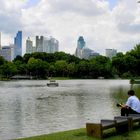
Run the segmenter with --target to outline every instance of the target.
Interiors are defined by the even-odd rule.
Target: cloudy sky
[[[19,29],[23,31],[23,51],[25,54],[25,40],[29,35],[34,40],[36,35],[52,36],[59,40],[60,45],[59,50],[67,53],[74,54],[77,44],[77,40],[79,36],[83,36],[86,42],[86,47],[90,48],[99,53],[103,55],[105,54],[105,49],[110,48],[117,49],[118,52],[124,52],[131,50],[134,46],[140,42],[140,3],[137,3],[137,0],[0,0],[0,6],[1,4],[0,13],[0,30],[2,33],[2,45],[6,45],[13,42],[13,39]]]

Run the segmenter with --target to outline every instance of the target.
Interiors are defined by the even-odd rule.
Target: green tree
[[[108,78],[112,77],[112,73],[111,60],[107,57],[103,56],[99,56],[90,60],[90,73],[89,71],[90,75],[92,75],[93,78],[103,77]]]
[[[58,75],[59,76],[63,76],[63,77],[67,75],[67,65],[68,65],[66,61],[64,60],[58,60],[57,62],[56,60],[55,67],[56,71]]]
[[[0,57],[0,65],[3,65],[4,64],[6,60],[1,56]]]
[[[17,74],[17,69],[15,65],[11,62],[7,62],[5,63],[0,67],[1,71],[1,74],[6,77],[9,78],[14,75]]]
[[[67,65],[67,76],[70,77],[68,76],[73,76],[76,71],[76,66],[74,62],[70,63]]]
[[[31,57],[28,62],[28,64],[27,64],[30,75],[35,77],[38,78],[46,78],[46,77],[48,74],[49,68],[49,64],[46,62],[39,59],[34,59],[36,58]]]
[[[82,60],[78,63],[80,64],[77,64],[77,76],[81,78],[88,78],[89,70],[89,64],[87,60]]]

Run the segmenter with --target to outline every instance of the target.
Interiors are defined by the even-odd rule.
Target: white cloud
[[[127,51],[133,48],[134,45],[139,42],[140,30],[140,15],[139,17],[140,9],[140,5],[134,0],[128,0],[126,1],[118,0],[117,4],[114,8],[110,10],[109,3],[107,0],[68,0],[70,1],[64,0],[42,0],[36,5],[29,7],[25,9],[24,7],[25,3],[17,0],[11,0],[11,6],[8,6],[8,3],[3,0],[1,0],[3,3],[3,8],[5,12],[2,13],[3,10],[0,10],[0,19],[4,19],[2,23],[0,23],[2,31],[11,33],[15,32],[15,34],[20,27],[24,34],[24,39],[29,36],[33,36],[38,35],[52,36],[58,39],[60,43],[60,50],[69,53],[74,54],[77,44],[77,40],[80,35],[84,36],[86,42],[86,46],[102,54],[104,54],[106,48],[113,48],[119,51]],[[13,10],[12,5],[14,6],[16,1],[18,1],[17,5],[16,5]],[[5,23],[9,23],[12,27]],[[25,40],[24,45],[25,47]]]

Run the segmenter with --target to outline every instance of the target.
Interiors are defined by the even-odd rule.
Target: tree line
[[[22,75],[31,76],[36,79],[45,79],[49,77],[66,77],[91,79],[95,79],[100,77],[109,78],[130,78],[139,77],[140,75],[140,44],[138,44],[130,51],[125,54],[121,53],[117,53],[117,55],[111,59],[107,57],[103,56],[98,56],[94,58],[88,59],[90,60],[80,59],[72,55],[62,52],[57,52],[52,54],[48,53],[41,53],[37,52],[30,54],[26,54],[22,57],[18,56],[11,62],[6,61],[1,55],[0,58],[0,77],[9,79],[11,77],[15,75]]]

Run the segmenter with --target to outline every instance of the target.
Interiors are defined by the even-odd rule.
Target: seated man
[[[133,90],[129,90],[128,93],[129,98],[128,99],[125,105],[121,107],[121,116],[128,116],[128,114],[140,114],[140,102],[138,98],[138,97],[135,96],[135,92]]]

